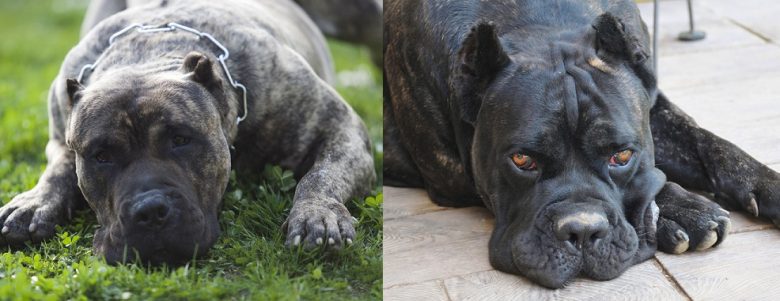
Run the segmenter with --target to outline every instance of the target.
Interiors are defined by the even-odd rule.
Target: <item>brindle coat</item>
[[[94,251],[112,262],[124,260],[126,246],[137,251],[143,261],[175,263],[191,258],[194,250],[201,256],[215,241],[219,233],[217,213],[232,167],[248,172],[258,171],[270,163],[294,170],[299,181],[290,213],[284,226],[289,244],[311,247],[323,244],[335,249],[355,239],[353,220],[343,202],[370,192],[375,176],[370,146],[363,122],[326,82],[332,75],[332,65],[324,39],[302,10],[288,2],[272,1],[260,2],[234,0],[228,1],[170,1],[123,11],[101,22],[69,52],[49,93],[50,140],[46,148],[48,166],[34,188],[17,196],[0,210],[0,245],[17,245],[29,240],[38,242],[54,235],[54,225],[68,222],[73,209],[84,200],[96,212],[100,226],[94,238]],[[133,23],[156,25],[174,22],[211,34],[231,52],[227,64],[234,78],[248,88],[248,117],[237,126],[236,117],[244,114],[239,93],[230,85],[217,61],[220,50],[205,40],[183,31],[159,33],[130,33],[116,40],[94,72],[87,75],[82,86],[74,80],[83,66],[94,61],[108,46],[108,36]],[[230,147],[236,148],[231,162]]]

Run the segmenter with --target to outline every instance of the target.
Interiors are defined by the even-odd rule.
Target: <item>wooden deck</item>
[[[524,278],[493,270],[488,261],[487,241],[493,226],[493,216],[483,208],[448,209],[432,204],[422,190],[385,187],[384,232],[384,300],[537,300],[541,299],[580,300],[634,299],[653,300],[780,300],[780,231],[767,222],[733,212],[731,235],[719,246],[712,250],[676,255],[657,253],[654,258],[631,268],[618,278],[604,283],[581,278],[562,290],[550,290],[536,285]],[[687,43],[676,41],[676,34],[688,28],[685,1],[661,1],[660,30],[660,86],[669,98],[697,120],[700,125],[740,146],[761,161],[780,171],[780,43],[780,3],[775,0],[694,0],[697,26],[707,32],[707,38],[703,41]],[[645,21],[652,22],[652,3],[640,3]]]

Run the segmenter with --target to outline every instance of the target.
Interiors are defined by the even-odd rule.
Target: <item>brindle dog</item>
[[[0,245],[19,245],[26,241],[38,242],[54,235],[54,225],[67,223],[74,209],[85,201],[94,211],[100,224],[94,239],[94,253],[105,256],[107,262],[118,262],[135,253],[145,262],[175,264],[206,253],[220,234],[216,215],[233,166],[243,172],[256,172],[269,162],[293,170],[299,181],[284,229],[289,245],[340,247],[355,240],[354,221],[343,202],[370,192],[375,176],[369,139],[362,121],[326,81],[332,75],[332,65],[323,36],[300,8],[287,1],[230,1],[171,1],[130,9],[112,16],[97,25],[68,54],[49,93],[50,140],[46,148],[48,165],[35,188],[19,195],[0,209]],[[207,39],[184,31],[145,33],[131,32],[119,38],[108,48],[109,36],[134,23],[158,25],[175,22],[212,35],[231,52],[226,64],[233,78],[247,87],[248,109],[244,111],[241,91],[233,88],[217,59],[222,51]],[[83,79],[83,85],[76,80],[83,65],[94,62],[105,51],[105,58]],[[246,119],[237,125],[237,117],[246,115]]]

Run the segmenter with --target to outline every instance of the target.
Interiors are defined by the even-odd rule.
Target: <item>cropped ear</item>
[[[596,31],[595,38],[595,47],[597,55],[608,61],[617,59],[627,61],[634,72],[640,79],[652,103],[654,103],[657,95],[657,80],[651,62],[648,62],[648,56],[638,37],[628,29],[620,19],[610,13],[606,13],[599,16],[594,23],[593,27]]]
[[[214,65],[208,57],[201,53],[192,51],[185,56],[181,71],[187,75],[190,80],[200,83],[209,90],[219,87],[220,84],[214,71]]]
[[[637,37],[632,33],[626,30],[625,26],[619,18],[609,13],[604,13],[595,20],[593,27],[596,31],[595,47],[598,53],[604,54],[605,53],[612,56],[625,59],[632,64],[636,65],[644,63],[648,57]]]
[[[465,121],[473,125],[481,105],[483,94],[495,77],[510,61],[499,40],[495,24],[491,22],[481,22],[473,26],[461,45],[457,58],[458,60],[454,66],[453,77],[450,83],[452,89],[455,93],[460,104],[461,118]]]
[[[66,90],[68,95],[69,101],[70,106],[73,107],[78,102],[81,97],[81,92],[85,87],[79,83],[76,79],[68,78],[66,81]]]

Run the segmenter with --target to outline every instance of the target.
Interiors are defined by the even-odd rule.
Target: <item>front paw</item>
[[[664,252],[678,254],[690,250],[703,250],[716,246],[724,240],[730,229],[731,225],[728,212],[724,210],[714,203],[697,194],[689,192],[675,183],[668,182],[656,197],[656,201],[660,211],[657,230],[658,249]]]
[[[755,169],[760,171],[745,176],[735,177],[729,181],[718,181],[720,187],[719,191],[715,193],[715,198],[721,203],[734,209],[742,209],[757,217],[766,217],[778,227],[780,227],[780,175],[767,167],[763,166]]]
[[[338,249],[344,245],[351,245],[355,237],[355,231],[353,225],[354,219],[344,205],[335,201],[329,202],[318,202],[296,201],[296,202],[283,226],[283,231],[287,232],[286,245],[289,247],[294,247],[303,244],[304,248],[309,249],[324,245],[328,248]]]
[[[63,223],[70,218],[70,213],[63,201],[59,199],[57,195],[47,193],[41,189],[34,189],[18,195],[10,202],[0,209],[0,225],[2,225],[2,230],[0,230],[0,246],[18,246],[27,241],[31,241],[36,243],[55,235],[55,226]]]

